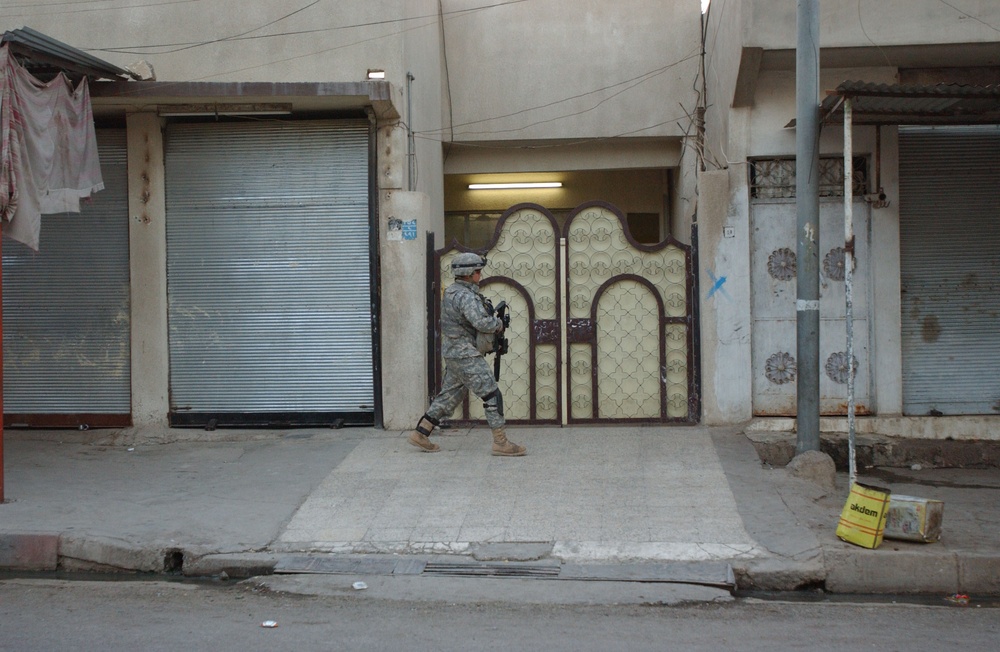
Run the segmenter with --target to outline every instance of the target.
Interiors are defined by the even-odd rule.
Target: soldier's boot
[[[504,427],[492,430],[493,438],[492,455],[497,456],[524,456],[526,453],[526,448],[509,441],[506,436]]]
[[[440,450],[440,446],[430,441],[428,437],[434,429],[437,423],[425,414],[422,416],[413,432],[409,435],[408,442],[426,452],[436,452]]]

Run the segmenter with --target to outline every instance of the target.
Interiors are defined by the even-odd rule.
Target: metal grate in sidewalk
[[[546,579],[589,581],[690,584],[716,587],[733,590],[736,585],[733,569],[730,564],[723,562],[664,562],[597,564],[564,564],[555,559],[528,561],[479,561],[455,557],[442,557],[432,560],[415,558],[326,554],[292,555],[281,556],[274,569],[276,574],[336,574],[398,576],[467,577]]]
[[[425,562],[418,559],[405,558],[352,556],[329,554],[312,554],[308,555],[283,555],[274,567],[275,574],[340,574],[363,575],[420,575],[423,571]]]
[[[562,567],[557,564],[512,563],[498,562],[464,562],[460,563],[442,562],[427,562],[424,568],[423,575],[458,577],[493,577],[516,578],[554,578],[560,575]]]

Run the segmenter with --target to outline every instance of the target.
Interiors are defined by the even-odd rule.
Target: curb
[[[58,568],[59,552],[59,535],[50,533],[21,533],[19,534],[0,534],[0,570],[19,571],[53,571]]]
[[[851,549],[824,544],[821,554],[810,559],[792,560],[775,556],[730,560],[738,591],[777,591],[788,592],[819,589],[836,594],[968,594],[1000,596],[1000,554],[992,552],[907,549]],[[39,532],[0,533],[0,572],[88,572],[180,574],[190,578],[214,577],[240,579],[274,574],[276,566],[290,552],[220,552],[172,547],[144,546],[113,538]],[[479,555],[488,559],[497,555]]]
[[[890,550],[842,549],[829,547],[824,549],[826,572],[825,589],[833,593],[851,593],[944,594],[963,593],[983,595],[1000,595],[1000,557],[995,553],[909,550],[901,549]]]
[[[732,564],[738,591],[773,591],[788,592],[812,590],[826,586],[827,571],[821,562],[791,562],[779,560],[772,557],[741,564]]]
[[[208,554],[185,562],[181,570],[185,577],[217,577],[244,579],[257,576],[274,574],[274,570],[282,555],[275,553],[218,553]]]
[[[0,571],[43,571],[149,573],[161,573],[179,570],[183,562],[183,551],[173,547],[160,548],[111,538],[72,534],[40,533],[0,533]]]
[[[136,572],[154,573],[171,571],[178,552],[173,549],[158,549],[111,538],[81,536],[74,534],[60,536],[59,553],[59,569],[69,571]]]

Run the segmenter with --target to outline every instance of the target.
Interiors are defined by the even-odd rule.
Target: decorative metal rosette
[[[769,357],[765,364],[765,374],[769,381],[779,385],[791,382],[796,378],[797,370],[797,365],[794,357],[786,352],[778,352]]]
[[[769,255],[768,262],[768,271],[771,276],[778,280],[787,281],[792,279],[796,276],[797,268],[797,261],[795,252],[787,248],[782,248],[774,251]]]
[[[824,258],[823,266],[825,275],[830,279],[836,281],[843,281],[845,278],[845,273],[846,253],[844,247],[838,247],[831,250]]]
[[[826,373],[830,379],[839,384],[846,384],[848,380],[849,367],[848,362],[848,357],[846,352],[835,352],[828,357],[825,366]],[[857,357],[853,357],[853,365],[854,375],[857,376],[858,362]]]

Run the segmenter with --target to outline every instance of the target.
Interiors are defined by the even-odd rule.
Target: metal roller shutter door
[[[98,148],[105,188],[81,204],[81,213],[43,215],[39,252],[8,239],[3,246],[3,297],[4,409],[7,425],[60,426],[119,426],[131,424],[129,243],[126,137],[124,130],[97,130]]]
[[[369,163],[369,125],[362,121],[275,121],[271,122],[176,124],[168,126],[166,143],[167,223],[171,424],[196,426],[216,419],[219,425],[311,424],[336,422],[373,424],[374,392],[368,191]]]
[[[997,192],[1000,187],[1000,131],[996,127],[974,128],[900,129],[900,181],[903,401],[905,415],[957,415],[996,414],[1000,409],[1000,225]]]

